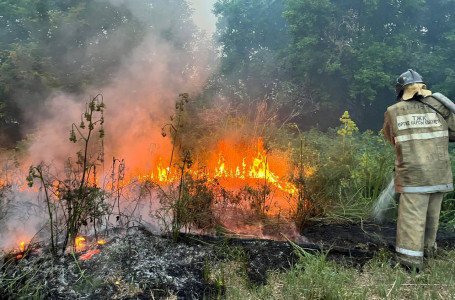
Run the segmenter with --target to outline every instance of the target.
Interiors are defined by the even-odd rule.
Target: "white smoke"
[[[202,30],[210,34],[214,34],[216,27],[216,18],[212,11],[213,10],[213,6],[216,0],[189,0],[190,6],[194,9],[193,20],[196,25]]]
[[[171,6],[155,15],[151,16],[149,12],[137,9],[134,1],[110,0],[114,4],[127,6],[136,17],[146,20],[152,17],[159,17],[160,21],[153,23],[160,28],[151,28],[137,48],[129,55],[124,57],[118,72],[109,76],[113,79],[104,87],[88,87],[85,95],[70,95],[57,91],[46,103],[46,116],[34,115],[36,126],[34,136],[30,141],[27,158],[22,160],[22,165],[25,170],[31,165],[37,165],[43,162],[51,167],[53,174],[58,176],[63,174],[65,161],[70,157],[74,157],[81,146],[70,142],[69,137],[72,123],[78,125],[81,121],[81,116],[90,97],[102,93],[106,106],[105,115],[105,139],[104,148],[106,161],[105,176],[107,176],[113,157],[125,160],[128,173],[138,169],[151,168],[152,158],[159,152],[169,153],[170,140],[161,136],[161,128],[175,111],[175,103],[180,93],[188,93],[192,96],[197,95],[216,66],[216,54],[210,40],[196,34],[191,29],[195,26],[188,23],[186,28],[178,28],[171,40],[161,33],[173,30],[174,12]],[[1,249],[15,244],[20,237],[31,238],[49,218],[44,212],[27,217],[31,207],[42,209],[43,202],[39,203],[37,194],[16,191],[8,197],[15,208],[10,211],[5,227],[0,231]],[[120,34],[116,43],[122,43]],[[91,51],[89,46],[85,51]],[[106,49],[107,56],[110,49]],[[144,217],[147,213],[141,212]]]
[[[380,194],[373,204],[372,215],[373,219],[381,224],[385,220],[386,216],[389,212],[395,208],[395,201],[398,195],[395,191],[394,181],[392,177],[387,186]]]

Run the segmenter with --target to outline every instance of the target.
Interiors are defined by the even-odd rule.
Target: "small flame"
[[[100,245],[102,245],[106,243],[106,241],[104,240],[99,240],[96,242]]]
[[[20,252],[24,252],[25,248],[25,242],[23,241],[21,242],[20,243],[20,247],[19,245]]]
[[[83,237],[78,237],[75,239],[75,243],[76,247],[83,247],[84,245],[84,243],[83,243],[86,239]]]

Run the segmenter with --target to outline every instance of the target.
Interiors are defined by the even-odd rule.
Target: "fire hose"
[[[385,213],[391,209],[393,203],[397,202],[399,198],[399,193],[395,192],[394,182],[394,178],[393,173],[386,188],[383,190],[375,201],[373,205],[372,215],[373,219],[379,222],[383,221]],[[442,104],[449,110],[453,113],[455,113],[455,104],[447,97],[440,93],[435,93],[431,95]]]

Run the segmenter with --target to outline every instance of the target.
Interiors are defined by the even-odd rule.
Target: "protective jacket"
[[[448,140],[455,140],[455,115],[431,95],[423,98],[415,98],[405,101],[401,101],[389,107],[385,114],[383,132],[388,141],[394,144],[396,153],[395,170],[395,190],[400,193],[426,193],[445,192],[453,190],[453,180],[450,160],[448,150]]]

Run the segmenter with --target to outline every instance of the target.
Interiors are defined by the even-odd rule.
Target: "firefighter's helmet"
[[[417,83],[424,83],[423,78],[418,73],[411,69],[408,69],[408,70],[400,75],[397,79],[397,81],[395,87],[396,91],[397,99],[399,99],[403,96],[404,87],[410,84]]]

